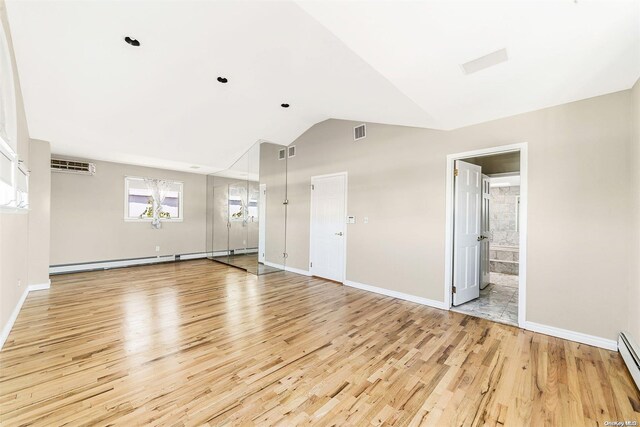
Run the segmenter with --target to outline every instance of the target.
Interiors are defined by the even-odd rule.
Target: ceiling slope
[[[31,137],[51,141],[54,153],[185,170],[195,164],[202,173],[227,167],[255,142],[261,140],[287,144],[317,122],[333,117],[421,126],[436,125],[424,111],[293,2],[126,1],[7,1],[8,9]],[[123,42],[126,35],[141,41],[141,47],[133,47]],[[217,83],[217,76],[229,78],[226,84]],[[290,108],[282,109],[280,103],[290,103]]]
[[[440,129],[451,129],[631,88],[640,75],[640,0],[498,0],[488,1],[432,0],[428,1],[298,2],[303,8],[431,115]],[[508,61],[467,76],[461,68],[462,64],[504,48],[508,49]]]
[[[257,140],[288,144],[315,123],[330,118],[449,129],[630,88],[640,74],[640,2],[603,0],[506,1],[338,2],[185,1],[6,1],[31,137],[51,141],[54,153],[190,171],[193,164],[201,172],[213,172],[227,167]],[[509,60],[466,76],[461,64],[506,47]],[[141,41],[137,48],[123,42],[126,35]],[[217,83],[217,76],[228,77],[228,84]],[[290,103],[289,109],[280,108],[280,103]]]

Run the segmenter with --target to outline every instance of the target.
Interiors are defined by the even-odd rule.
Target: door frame
[[[261,183],[263,184],[259,184],[259,198],[258,202],[260,211],[258,221],[259,219],[258,242],[258,263],[262,262],[264,264],[266,260],[266,218],[267,196],[266,192],[267,188],[267,184]]]
[[[312,231],[313,231],[312,223],[313,219],[313,193],[311,188],[314,183],[314,180],[339,176],[344,176],[345,183],[344,190],[344,208],[345,218],[343,218],[344,222],[343,256],[343,263],[342,280],[340,283],[346,283],[347,255],[347,247],[348,229],[346,221],[348,201],[348,173],[345,171],[341,172],[311,176],[309,185],[310,197],[310,211],[309,234],[309,252],[308,256],[309,262],[309,273],[313,276],[313,269],[310,264],[312,259],[313,238],[314,238]]]
[[[526,316],[526,286],[527,272],[528,192],[528,142],[498,146],[447,155],[446,174],[446,205],[445,266],[444,299],[445,310],[450,310],[452,305],[453,267],[454,217],[454,161],[475,157],[480,157],[516,151],[520,151],[520,194],[519,249],[519,275],[518,322],[519,328],[525,328]]]

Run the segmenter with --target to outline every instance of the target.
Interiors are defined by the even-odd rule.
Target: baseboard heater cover
[[[619,351],[638,389],[640,389],[640,348],[628,332],[621,332],[618,341],[618,345]]]
[[[74,264],[56,265],[50,266],[49,273],[51,275],[80,272],[118,268],[151,264],[169,262],[189,260],[193,259],[206,258],[207,254],[203,252],[201,253],[191,253],[152,257],[126,259],[105,261],[90,262]]]

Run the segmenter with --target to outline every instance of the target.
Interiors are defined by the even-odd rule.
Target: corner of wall
[[[634,234],[632,243],[630,273],[628,304],[628,330],[631,334],[636,342],[640,342],[640,312],[638,309],[640,306],[640,265],[637,261],[640,257],[640,77],[631,89],[632,103],[632,107],[631,160],[631,168],[633,176],[631,186],[633,220],[635,225],[632,228]]]

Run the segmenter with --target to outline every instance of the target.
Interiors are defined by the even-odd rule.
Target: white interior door
[[[345,262],[346,214],[345,204],[346,200],[346,174],[339,174],[330,176],[312,177],[311,206],[310,251],[310,271],[312,275],[340,282],[344,282]]]
[[[490,283],[490,246],[489,242],[490,220],[490,178],[486,175],[482,175],[482,197],[481,220],[481,261],[480,265],[481,271],[481,284],[480,288],[483,289]]]
[[[481,214],[482,186],[482,176],[481,167],[476,165],[457,160],[455,167],[456,173],[454,181],[454,257],[453,272],[453,305],[459,305],[479,297],[480,285]]]
[[[266,243],[266,205],[266,184],[260,184],[259,189],[259,204],[258,208],[259,210],[258,214],[259,218],[259,234],[258,263],[265,263]]]

